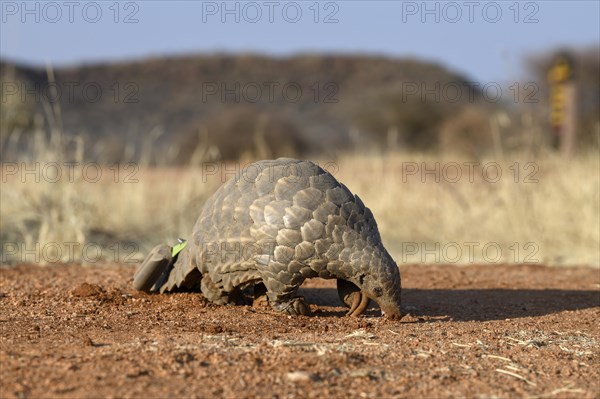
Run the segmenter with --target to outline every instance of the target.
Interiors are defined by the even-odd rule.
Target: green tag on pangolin
[[[179,243],[172,248],[172,257],[174,257],[180,253],[185,247],[187,243],[187,241],[182,241],[184,242]]]

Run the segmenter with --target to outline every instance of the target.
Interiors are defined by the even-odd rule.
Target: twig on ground
[[[492,355],[484,354],[483,356],[487,358],[492,358],[501,360],[509,362],[512,362],[512,360],[508,358],[496,355]]]
[[[518,374],[514,373],[513,372],[501,369],[497,369],[494,371],[511,376],[525,382],[530,385],[535,386],[537,386],[537,384],[533,382]]]

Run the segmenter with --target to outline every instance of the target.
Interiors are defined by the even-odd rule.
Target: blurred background
[[[600,265],[600,7],[598,2],[583,1],[445,2],[378,1],[216,2],[153,1],[77,2],[1,2],[1,89],[0,160],[2,165],[1,216],[2,263],[137,262],[154,244],[188,236],[205,200],[234,172],[254,160],[287,156],[310,159],[327,168],[374,211],[385,245],[399,263],[534,263],[556,265]]]

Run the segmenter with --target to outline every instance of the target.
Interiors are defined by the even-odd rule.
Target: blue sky
[[[55,2],[23,1],[1,1],[1,58],[33,64],[43,64],[48,60],[57,65],[65,65],[133,59],[142,57],[211,52],[255,52],[279,56],[308,52],[331,53],[372,53],[398,57],[411,56],[442,63],[481,82],[509,82],[523,76],[522,57],[538,54],[560,46],[575,47],[598,46],[600,42],[600,1],[458,1],[454,2],[390,1],[258,1],[254,2],[240,1],[120,1],[60,1]]]

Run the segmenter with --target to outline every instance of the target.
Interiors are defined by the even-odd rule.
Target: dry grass
[[[336,160],[316,159],[361,198],[375,213],[385,245],[399,263],[512,263],[535,262],[556,265],[600,265],[599,242],[600,165],[597,155],[584,154],[568,161],[552,153],[543,153],[535,157],[520,155],[475,161],[449,155],[435,156],[395,152],[387,154],[344,154]],[[3,262],[38,261],[45,264],[59,261],[136,260],[157,242],[174,242],[176,237],[189,235],[204,202],[229,175],[204,173],[202,169],[215,167],[222,173],[224,165],[202,163],[184,168],[150,168],[133,164],[101,165],[87,163],[79,154],[77,142],[67,145],[54,135],[48,139],[39,132],[31,142],[31,157],[18,164],[3,163],[0,217]],[[461,177],[457,178],[455,165],[461,165]],[[496,170],[501,170],[502,176],[495,183]],[[425,170],[434,170],[437,163],[438,171],[422,175]],[[68,167],[67,161],[77,162],[78,166]],[[478,162],[470,171],[468,162]],[[55,180],[57,168],[63,175]],[[98,170],[103,176],[95,182]],[[241,165],[228,165],[229,170]]]
[[[347,155],[339,160],[339,172],[336,176],[347,184],[374,212],[385,244],[398,261],[435,263],[450,262],[516,263],[536,261],[556,265],[569,264],[600,265],[600,189],[599,160],[597,154],[582,154],[576,158],[568,160],[553,153],[544,153],[533,158],[525,155],[504,156],[500,159],[471,160],[447,155],[439,156],[394,153],[382,156]],[[461,177],[457,180],[456,165],[462,166]],[[438,164],[438,172],[422,174],[425,170],[434,170]],[[496,250],[501,247],[502,255],[497,261]],[[477,163],[469,172],[469,162]],[[501,177],[496,178],[495,170],[501,171]],[[463,253],[459,258],[457,248]],[[416,245],[418,252],[412,255]]]

